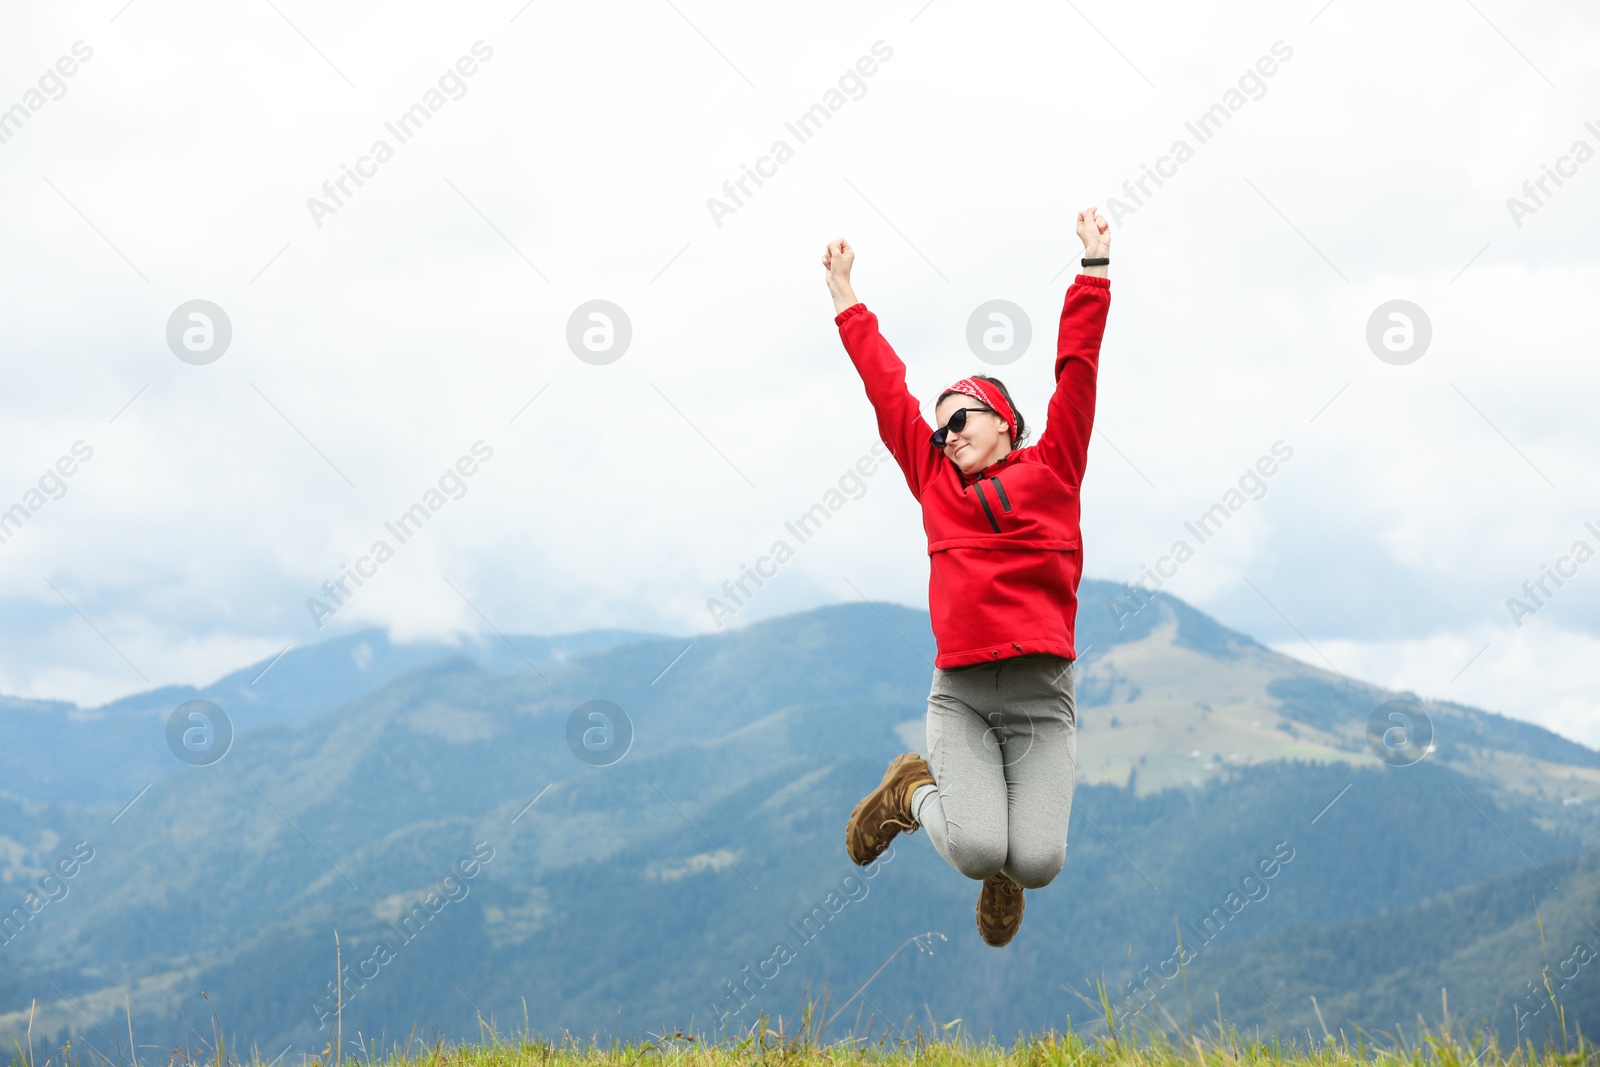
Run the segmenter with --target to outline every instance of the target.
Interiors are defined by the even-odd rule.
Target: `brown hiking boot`
[[[890,762],[880,785],[859,802],[852,811],[846,830],[846,849],[852,861],[861,866],[870,865],[888,846],[898,832],[914,833],[919,826],[910,808],[911,795],[922,785],[936,782],[920,754],[908,753],[897,757]]]
[[[977,905],[976,918],[978,929],[983,940],[991,946],[1000,947],[1010,942],[1020,927],[1025,905],[1023,888],[1005,875],[997,872],[984,880]]]

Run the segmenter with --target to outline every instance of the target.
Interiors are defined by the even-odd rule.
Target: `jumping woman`
[[[1081,570],[1080,492],[1094,412],[1099,351],[1109,306],[1109,225],[1093,206],[1078,214],[1076,229],[1085,249],[1081,270],[1065,293],[1046,428],[1036,445],[1022,447],[1027,431],[1004,383],[976,374],[951,384],[935,399],[935,431],[905,384],[906,367],[879,331],[878,320],[855,296],[849,277],[856,253],[843,238],[829,244],[822,258],[842,341],[865,386],[881,435],[922,509],[930,560],[929,609],[937,650],[926,720],[929,760],[910,752],[892,759],[881,783],[855,806],[846,828],[846,852],[863,867],[878,858],[896,834],[925,827],[939,855],[964,874],[983,883],[975,914],[980,935],[989,945],[1005,946],[1020,928],[1025,890],[1047,885],[1063,868],[1076,768],[1074,631]]]

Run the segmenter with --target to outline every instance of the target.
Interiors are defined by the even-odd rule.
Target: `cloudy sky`
[[[0,551],[0,693],[95,703],[163,683],[205,683],[242,664],[355,627],[385,624],[399,637],[631,627],[688,635],[713,629],[707,605],[874,446],[873,414],[839,340],[819,256],[833,237],[856,245],[855,287],[907,364],[920,398],[973,370],[1001,374],[1036,424],[1051,390],[1051,338],[1080,247],[1071,220],[1089,204],[1114,218],[1112,296],[1083,508],[1087,575],[1131,582],[1184,538],[1196,549],[1165,589],[1288,653],[1356,677],[1505,712],[1600,746],[1600,543],[1594,303],[1600,187],[1597,15],[1574,4],[1529,9],[1498,0],[1202,4],[825,2],[765,10],[714,0],[313,5],[297,0],[10,6],[0,38],[0,192],[10,210],[0,260],[5,358],[0,363],[0,508],[14,508]],[[725,626],[862,597],[926,607],[927,555],[916,504],[895,470],[879,471]],[[1013,363],[989,367],[967,346],[968,321],[992,299],[1022,308],[1035,340]],[[1203,546],[1185,531],[1275,445],[1292,453]],[[333,613],[315,619],[307,604],[382,538],[396,548]],[[384,525],[430,500],[438,509],[403,545]],[[787,125],[820,103],[830,116],[802,142]],[[733,201],[723,188],[759,165],[768,175]],[[1528,598],[1547,566],[1568,575]]]

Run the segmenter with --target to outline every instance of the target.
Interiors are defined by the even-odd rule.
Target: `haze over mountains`
[[[327,1044],[337,930],[344,968],[344,1034],[476,1036],[478,1014],[556,1034],[743,1026],[827,989],[835,1009],[893,957],[827,1034],[962,1021],[968,1032],[1105,1027],[1092,986],[1104,979],[1121,1023],[1160,1026],[1191,1012],[1291,1036],[1354,1027],[1411,1033],[1418,1013],[1437,1020],[1445,986],[1453,1023],[1485,1019],[1506,1037],[1538,1035],[1555,1013],[1532,998],[1548,959],[1572,1024],[1599,1025],[1600,754],[1542,729],[1476,709],[1390,693],[1280,655],[1164,594],[1119,627],[1102,607],[1119,588],[1086,580],[1080,610],[1079,781],[1065,871],[1030,898],[1022,932],[1003,951],[982,945],[972,922],[977,886],[944,864],[921,833],[900,839],[869,877],[843,854],[844,819],[898,751],[919,749],[934,647],[926,613],[885,603],[837,605],[690,640],[622,631],[449,645],[393,645],[374,631],[291,651],[201,689],[162,689],[95,710],[16,700],[1,702],[0,891],[0,1034],[21,1034],[36,999],[35,1036],[72,1034],[113,1056],[131,1015],[137,1041],[170,1046],[211,1018],[267,1056],[319,1052]],[[187,767],[166,748],[166,718],[179,703],[202,697],[223,707],[238,731],[225,759]],[[625,755],[582,758],[568,740],[575,711],[594,699],[615,703],[633,728]],[[1432,732],[1431,748],[1387,763],[1370,741],[1372,713],[1395,699]]]

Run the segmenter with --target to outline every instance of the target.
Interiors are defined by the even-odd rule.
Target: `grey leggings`
[[[963,874],[979,880],[1001,871],[1026,889],[1047,885],[1064,866],[1076,766],[1074,662],[1052,654],[1030,654],[953,670],[935,669],[927,712],[928,765],[937,784],[917,789],[911,807],[939,853]]]

